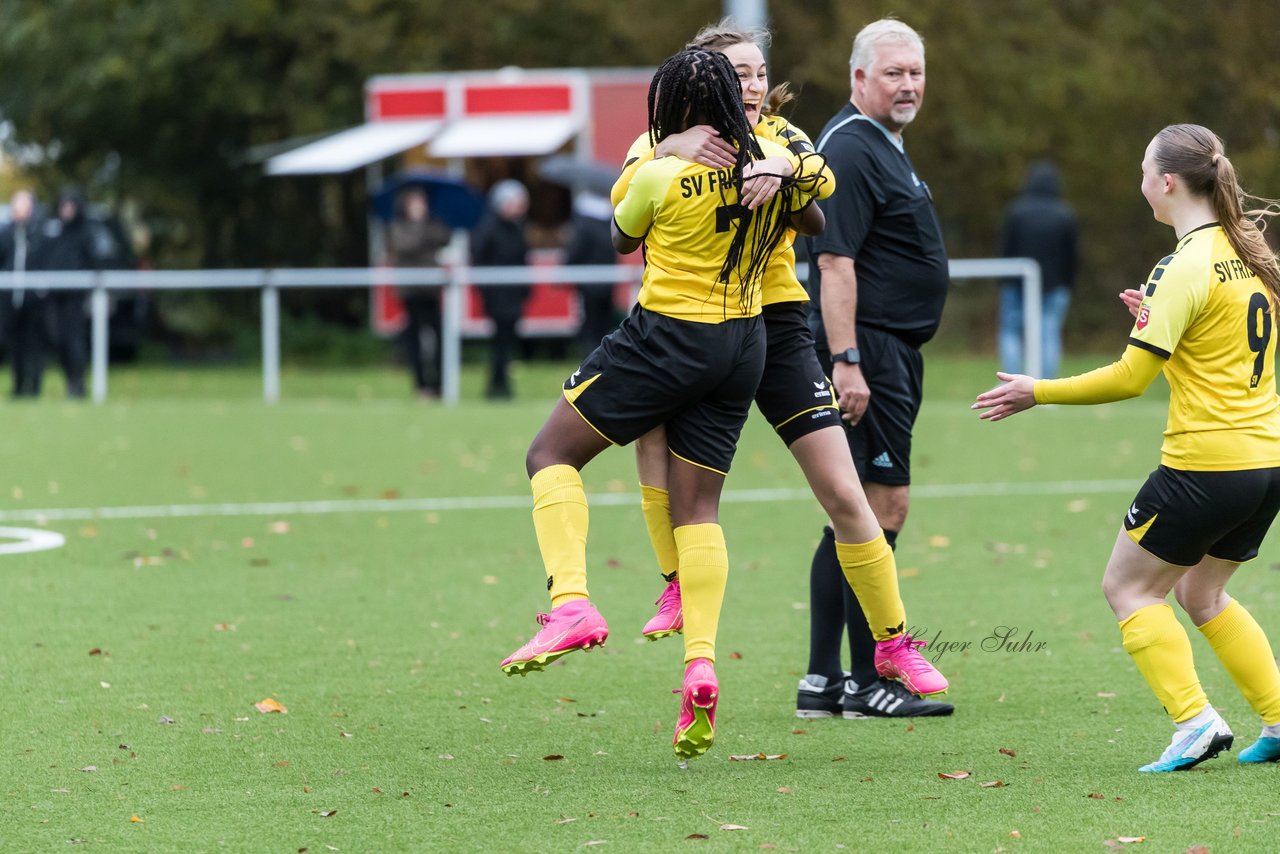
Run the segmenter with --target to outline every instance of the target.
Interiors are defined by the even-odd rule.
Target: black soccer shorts
[[[1123,523],[1131,539],[1147,552],[1170,564],[1187,567],[1196,565],[1207,555],[1224,561],[1245,562],[1257,556],[1260,545],[1280,509],[1280,468],[1226,471],[1184,471],[1160,465],[1149,477],[1132,502]]]
[[[683,321],[636,306],[620,326],[606,337],[564,384],[564,397],[597,432],[614,444],[625,445],[665,423],[667,443],[673,454],[689,462],[727,475],[763,369],[765,354],[764,327],[760,317],[736,318],[713,324]]]
[[[892,333],[858,325],[857,337],[863,375],[871,392],[867,409],[857,425],[844,424],[860,480],[890,486],[910,484],[910,464],[913,428],[921,406],[923,383],[923,358],[920,351]],[[830,364],[830,354],[824,342],[817,345],[817,356],[823,364]]]
[[[805,304],[797,302],[783,302],[764,306],[762,314],[767,342],[764,370],[755,397],[756,406],[788,447],[802,437],[822,428],[840,426],[839,412],[826,372],[815,351],[813,336],[807,324]]]

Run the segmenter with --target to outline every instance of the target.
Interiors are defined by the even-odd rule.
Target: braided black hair
[[[752,160],[763,159],[764,154],[746,118],[741,99],[741,87],[731,63],[722,53],[698,49],[687,49],[667,59],[655,74],[648,93],[650,143],[655,146],[665,138],[699,124],[709,125],[737,150],[732,175],[732,185],[741,199],[743,168]],[[784,236],[799,188],[790,176],[783,176],[783,186],[769,203],[752,211],[725,198],[726,188],[720,187],[721,196],[734,215],[730,220],[734,233],[717,281],[727,285],[736,272],[739,283],[739,306],[746,309],[773,252]]]

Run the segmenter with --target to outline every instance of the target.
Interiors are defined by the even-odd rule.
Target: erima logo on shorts
[[[1130,524],[1136,524],[1136,515],[1140,512],[1135,502],[1133,503],[1126,515],[1126,517]]]
[[[887,452],[883,452],[871,460],[871,464],[877,467],[886,468],[892,468],[893,464]]]
[[[575,385],[581,372],[580,368],[574,372],[568,380],[567,385],[571,387]]]

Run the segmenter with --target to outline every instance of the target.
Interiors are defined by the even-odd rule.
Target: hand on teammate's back
[[[655,148],[655,159],[668,156],[674,156],[712,168],[726,168],[734,165],[736,161],[736,149],[723,139],[715,129],[706,125],[697,125],[682,132],[665,137]]]
[[[741,202],[750,211],[768,203],[780,189],[784,175],[790,175],[792,171],[790,163],[783,157],[771,157],[747,163],[743,170],[743,188]]]

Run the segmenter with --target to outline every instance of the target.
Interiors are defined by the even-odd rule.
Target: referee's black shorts
[[[765,363],[765,339],[761,317],[737,318],[714,324],[683,321],[636,306],[622,324],[605,338],[564,384],[564,397],[599,434],[614,444],[625,445],[663,424],[671,453],[693,464],[727,475]]]
[[[764,370],[755,397],[756,406],[788,447],[798,439],[817,430],[840,425],[839,413],[826,372],[815,351],[814,339],[807,322],[805,304],[798,302],[783,302],[764,306],[762,312],[767,343]]]
[[[870,391],[870,398],[866,412],[856,425],[844,424],[860,480],[890,486],[908,485],[910,481],[910,465],[913,428],[921,407],[924,369],[921,352],[890,332],[860,325],[856,330],[862,370]],[[817,354],[823,364],[830,364],[830,354],[824,344],[818,344]]]
[[[1188,567],[1198,564],[1206,555],[1225,561],[1240,563],[1256,558],[1265,535],[1280,510],[1280,468],[1226,471],[1183,471],[1162,465],[1150,475],[1132,502],[1123,523],[1130,538],[1144,550],[1167,563]]]

